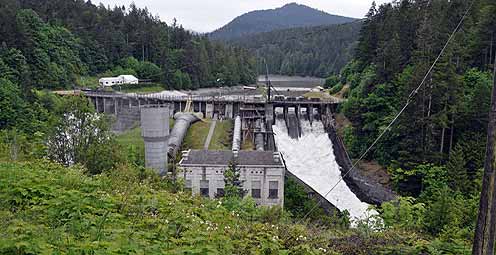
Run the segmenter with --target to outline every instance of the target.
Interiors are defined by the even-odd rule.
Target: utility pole
[[[496,60],[494,66],[493,81],[492,102],[489,117],[487,144],[482,188],[480,200],[479,212],[474,239],[472,255],[494,255],[494,251],[496,238],[496,170],[495,172],[496,164],[496,82]]]

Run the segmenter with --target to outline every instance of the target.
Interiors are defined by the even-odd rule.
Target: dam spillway
[[[352,191],[343,180],[341,181],[332,192],[326,195],[329,191],[342,177],[340,167],[335,158],[332,141],[330,140],[322,122],[315,120],[311,123],[304,119],[300,120],[301,136],[298,138],[292,138],[286,124],[284,117],[278,114],[273,127],[274,137],[277,147],[284,157],[287,169],[289,172],[308,185],[341,211],[348,210],[351,220],[363,219],[372,213],[368,212],[369,204],[362,202]]]

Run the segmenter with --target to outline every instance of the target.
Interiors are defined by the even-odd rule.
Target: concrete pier
[[[167,151],[169,131],[169,107],[167,104],[165,107],[159,106],[150,106],[141,108],[141,122],[142,134],[145,144],[145,164],[147,168],[151,168],[157,171],[162,176],[167,173]]]

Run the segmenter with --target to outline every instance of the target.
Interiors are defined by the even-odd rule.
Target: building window
[[[191,194],[192,190],[192,181],[190,180],[186,180],[185,183],[185,192],[190,192]]]
[[[277,199],[278,197],[278,181],[269,181],[269,197],[267,198],[273,199]]]
[[[252,198],[258,199],[261,198],[261,181],[252,181],[252,187],[251,194]]]
[[[217,193],[216,191],[215,197],[218,198],[224,197],[225,192],[224,189],[225,188],[217,188]]]
[[[207,180],[201,180],[200,183],[200,195],[204,197],[209,197],[209,181]]]

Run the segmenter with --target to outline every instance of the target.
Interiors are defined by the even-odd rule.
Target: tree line
[[[355,45],[362,25],[360,21],[350,23],[337,25],[298,28],[279,30],[247,36],[232,40],[233,44],[246,48],[256,55],[258,60],[257,65],[257,69],[258,73],[266,73],[265,64],[262,59],[266,59],[270,74],[313,76],[325,78],[331,75],[336,74],[352,59]]]
[[[0,61],[0,68],[8,74],[10,80],[26,87],[41,89],[67,88],[77,84],[77,78],[86,75],[95,76],[104,72],[119,73],[130,70],[141,76],[140,79],[148,79],[164,84],[171,89],[195,89],[203,87],[226,86],[251,83],[255,80],[254,60],[245,50],[209,41],[206,37],[186,30],[175,22],[169,25],[150,13],[147,8],[141,9],[132,4],[129,8],[123,6],[107,7],[101,4],[97,6],[88,1],[78,0],[5,0],[0,7],[0,34],[1,38]],[[133,58],[141,62],[139,69],[130,68],[128,58]]]
[[[393,119],[408,100],[412,100],[409,106],[387,134],[367,157],[387,167],[392,179],[393,186],[401,195],[416,197],[412,200],[407,199],[396,205],[388,205],[392,225],[406,227],[408,219],[400,215],[406,211],[417,220],[414,226],[407,227],[432,234],[435,238],[448,243],[449,251],[456,254],[465,253],[455,249],[469,246],[474,231],[484,157],[492,81],[492,69],[494,64],[496,39],[496,18],[493,14],[496,10],[496,3],[487,0],[475,1],[465,20],[421,89],[415,91],[470,5],[471,1],[454,0],[446,1],[403,0],[378,6],[372,6],[363,25],[353,61],[346,66],[334,83],[337,89],[349,84],[348,100],[340,109],[353,124],[345,132],[344,136],[348,149],[355,158],[365,151]]]

